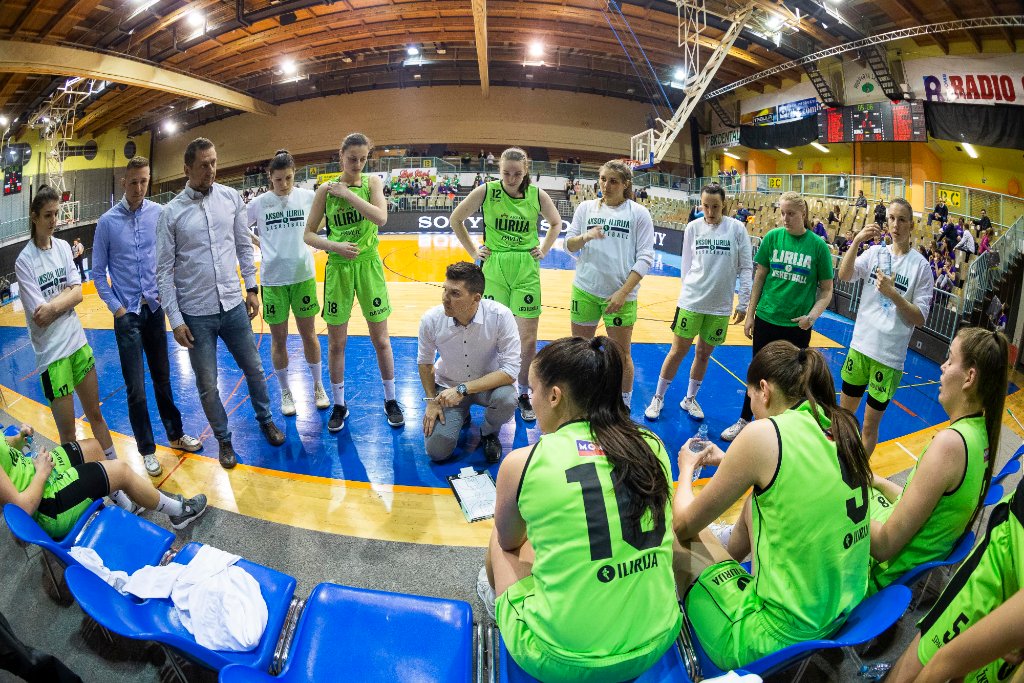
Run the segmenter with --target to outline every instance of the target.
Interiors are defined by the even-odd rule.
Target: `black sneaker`
[[[328,423],[328,428],[329,432],[337,432],[344,428],[345,421],[349,414],[346,404],[334,404]]]
[[[285,435],[276,425],[271,419],[270,421],[260,424],[260,428],[267,441],[273,446],[279,446],[283,444],[286,439]]]
[[[219,461],[221,466],[225,469],[230,469],[235,467],[237,463],[237,456],[230,441],[219,442]]]
[[[183,509],[181,515],[169,516],[169,520],[173,529],[180,530],[186,527],[205,513],[207,506],[207,499],[205,495],[201,494],[189,499],[183,499],[182,494],[174,494],[173,497],[182,503]]]
[[[397,400],[392,399],[384,401],[384,411],[387,416],[388,424],[393,427],[400,427],[404,425],[404,415],[402,410],[397,401]]]
[[[529,394],[521,394],[518,399],[518,406],[522,417],[524,421],[536,421],[536,414],[533,408]]]
[[[500,461],[502,454],[502,447],[499,438],[497,434],[491,434],[489,435],[482,435],[481,441],[486,459],[488,463],[493,464]]]

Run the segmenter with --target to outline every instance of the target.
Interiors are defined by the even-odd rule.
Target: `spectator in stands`
[[[834,242],[840,255],[844,253],[848,247],[849,243],[852,239],[852,231],[849,231],[844,234],[837,234],[836,238]]]
[[[855,206],[859,208],[868,208],[868,203],[867,199],[864,195],[863,190],[858,191],[858,196],[855,202]]]
[[[156,448],[148,407],[146,385],[151,383],[162,425],[172,448],[193,452],[203,449],[201,441],[184,432],[181,413],[175,403],[171,384],[166,332],[166,316],[160,303],[156,277],[157,226],[161,212],[161,206],[145,198],[150,179],[150,165],[146,157],[135,157],[128,164],[121,182],[124,194],[120,202],[101,216],[97,224],[94,243],[94,279],[98,295],[113,315],[114,334],[127,393],[128,415],[139,453],[149,474],[154,477],[162,474],[162,467],[155,454]],[[144,355],[148,364],[148,374],[144,365]]]
[[[1005,329],[1007,324],[1009,304],[1004,304],[1002,307],[999,315],[995,322],[995,329],[996,331],[1005,333]]]
[[[918,460],[903,487],[874,474],[870,501],[871,529],[870,544],[872,556],[870,594],[888,585],[908,571],[924,563],[945,558],[981,510],[988,490],[995,457],[989,457],[990,447],[998,444],[1003,408],[1007,391],[1008,349],[1006,339],[981,328],[961,328],[950,346],[948,359],[942,364],[938,400],[950,419],[950,426],[936,435]]]
[[[246,210],[237,192],[215,182],[217,157],[213,142],[198,137],[188,145],[184,154],[184,168],[188,181],[186,187],[164,207],[158,225],[157,280],[161,303],[165,309],[176,342],[188,351],[201,403],[219,446],[219,463],[227,470],[237,465],[237,455],[233,449],[227,416],[218,389],[218,338],[222,339],[236,367],[242,370],[246,379],[256,419],[265,438],[273,446],[283,445],[286,435],[274,424],[264,371],[250,322],[260,309],[253,250],[246,219]],[[239,281],[239,271],[245,284],[244,300]]]
[[[884,228],[886,217],[886,206],[880,199],[874,209],[874,221],[880,228]]]
[[[970,255],[974,255],[976,248],[974,237],[972,233],[969,229],[963,230],[961,238],[957,243],[955,249],[959,249]]]
[[[992,240],[994,240],[995,232],[993,228],[989,227],[983,233],[981,237],[978,253],[979,255],[984,253],[990,249]]]
[[[494,165],[495,163],[495,158],[492,152],[488,152],[486,159],[488,168],[489,167]]]
[[[56,539],[66,536],[89,506],[107,496],[124,501],[130,510],[145,508],[167,515],[174,529],[183,529],[201,516],[206,510],[206,496],[202,494],[186,499],[180,494],[167,494],[153,487],[151,483],[136,473],[124,460],[110,459],[96,439],[70,440],[48,451],[42,449],[32,457],[22,452],[30,447],[25,439],[33,435],[33,428],[22,424],[19,432],[0,441],[0,506],[8,504],[15,505],[31,516],[47,534]]]
[[[891,201],[887,215],[887,222],[894,239],[893,246],[875,245],[857,257],[852,249],[845,254],[839,268],[839,278],[846,282],[865,281],[849,352],[841,373],[843,382],[841,404],[848,410],[855,412],[866,390],[868,394],[862,433],[865,451],[870,455],[876,444],[880,420],[899,385],[911,335],[915,326],[924,325],[930,309],[934,288],[934,280],[925,258],[910,246],[914,212],[906,200],[899,198]],[[873,223],[864,228],[854,239],[855,246],[879,235],[881,230]]]
[[[941,224],[945,224],[947,221],[949,211],[945,202],[940,199],[929,216],[927,224],[930,227],[933,221],[937,221]]]
[[[814,225],[813,232],[821,238],[826,244],[829,242],[828,237],[827,231],[824,224],[819,220]]]
[[[950,222],[946,222],[943,226],[941,234],[941,239],[945,242],[946,252],[948,253],[952,253],[960,238],[959,237],[954,223]]]
[[[656,663],[677,638],[682,621],[672,571],[670,459],[658,437],[632,422],[618,392],[622,382],[622,353],[607,336],[586,340],[577,337],[555,340],[538,354],[528,373],[537,398],[538,423],[543,435],[536,444],[512,451],[498,472],[494,526],[486,559],[478,579],[478,593],[494,615],[510,655],[531,677],[551,683],[633,680]],[[585,496],[572,484],[566,486],[566,480],[581,483]]]
[[[499,438],[500,428],[514,415],[516,407],[515,380],[519,373],[521,346],[514,316],[506,306],[489,299],[482,299],[485,285],[483,272],[477,265],[467,262],[458,262],[447,267],[441,305],[428,310],[420,321],[417,360],[421,382],[428,400],[423,419],[423,430],[426,452],[434,462],[447,460],[455,449],[462,426],[468,419],[471,404],[485,406],[485,415],[481,430],[481,444],[488,463],[500,461],[502,448]],[[466,340],[474,342],[466,356]]]
[[[954,284],[949,272],[946,268],[939,268],[935,283],[936,289],[947,292],[951,292],[953,288]]]
[[[830,228],[833,223],[837,223],[841,222],[842,218],[842,213],[840,208],[838,204],[835,204],[829,214],[827,221]]]
[[[751,214],[749,210],[745,208],[742,202],[738,202],[738,207],[735,213],[734,217],[741,222],[745,224],[748,220]]]
[[[637,194],[637,201],[644,202],[648,201],[649,195],[646,187],[642,187]]]
[[[725,453],[712,443],[695,453],[690,439],[679,449],[679,478],[673,505],[673,528],[681,545],[674,566],[686,613],[705,652],[720,669],[735,669],[797,642],[830,636],[864,596],[869,573],[868,498],[871,470],[859,435],[855,416],[836,405],[832,376],[824,356],[815,349],[801,349],[782,339],[766,346],[753,358],[745,378],[756,420],[745,428]],[[751,489],[725,548],[708,526]],[[706,464],[719,467],[699,496],[693,496],[692,483],[696,469]],[[751,554],[753,575],[739,564]]]
[[[84,282],[85,278],[83,264],[83,260],[85,249],[80,238],[75,237],[71,249],[72,251],[73,261],[80,274],[80,280]]]
[[[980,209],[980,218],[972,221],[977,228],[977,233],[979,237],[992,227],[991,219],[988,217],[985,209]]]

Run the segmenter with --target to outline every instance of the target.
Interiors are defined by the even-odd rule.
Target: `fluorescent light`
[[[776,30],[780,28],[784,22],[783,18],[776,14],[772,14],[767,21],[766,24],[772,31]]]
[[[673,75],[673,80],[680,82],[685,82],[688,77],[687,71],[683,68],[677,68]]]
[[[543,56],[544,50],[544,44],[538,41],[531,44],[529,48],[529,54],[531,57],[538,58]]]
[[[741,160],[742,159],[738,156],[730,152],[726,151],[725,150],[724,154],[729,157],[737,160]]]
[[[198,28],[202,27],[204,25],[205,19],[204,15],[198,11],[194,11],[188,14],[188,21],[193,27]]]
[[[6,116],[4,116],[0,115],[0,127],[3,127],[8,125],[9,121]]]
[[[823,145],[815,141],[809,143],[815,148],[822,152],[827,153],[829,152],[829,149]]]
[[[787,149],[781,148],[777,148],[778,151],[788,156],[792,155],[792,152]]]
[[[407,48],[407,53],[410,57],[414,57],[420,54],[419,49],[414,46],[411,46]]]
[[[297,71],[297,66],[295,62],[291,59],[287,59],[282,62],[281,67],[284,74],[291,75],[295,74]]]
[[[197,100],[193,105],[188,108],[191,110],[197,110],[207,106],[211,103],[206,100]]]
[[[417,73],[413,75],[413,78],[419,80],[417,79],[421,79],[422,75],[418,73]]]
[[[167,134],[172,134],[177,131],[178,125],[176,121],[170,120],[166,120],[163,125],[163,131]]]
[[[961,143],[962,148],[966,151],[970,158],[977,159],[979,155],[971,144],[967,143]]]
[[[146,0],[128,15],[127,20],[131,20],[140,14],[159,2],[159,0]]]

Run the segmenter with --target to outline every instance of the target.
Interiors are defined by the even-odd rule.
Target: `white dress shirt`
[[[253,246],[250,240],[245,206],[236,190],[215,183],[206,195],[187,186],[164,207],[157,227],[158,245],[157,282],[161,301],[173,329],[184,323],[182,313],[194,316],[217,314],[232,309],[243,302],[238,273],[239,267],[247,289],[256,286]]]
[[[445,314],[443,305],[436,306],[425,313],[421,320],[419,331],[417,364],[434,364],[435,381],[440,386],[448,388],[477,379],[497,370],[502,371],[514,379],[518,376],[521,362],[521,345],[518,329],[512,312],[505,306],[492,300],[481,299],[476,313],[468,325],[464,326]]]

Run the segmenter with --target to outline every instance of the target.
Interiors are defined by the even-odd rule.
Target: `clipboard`
[[[493,518],[496,504],[496,492],[495,483],[489,471],[477,472],[471,467],[463,467],[458,474],[447,477],[450,486],[468,522],[474,522]]]

